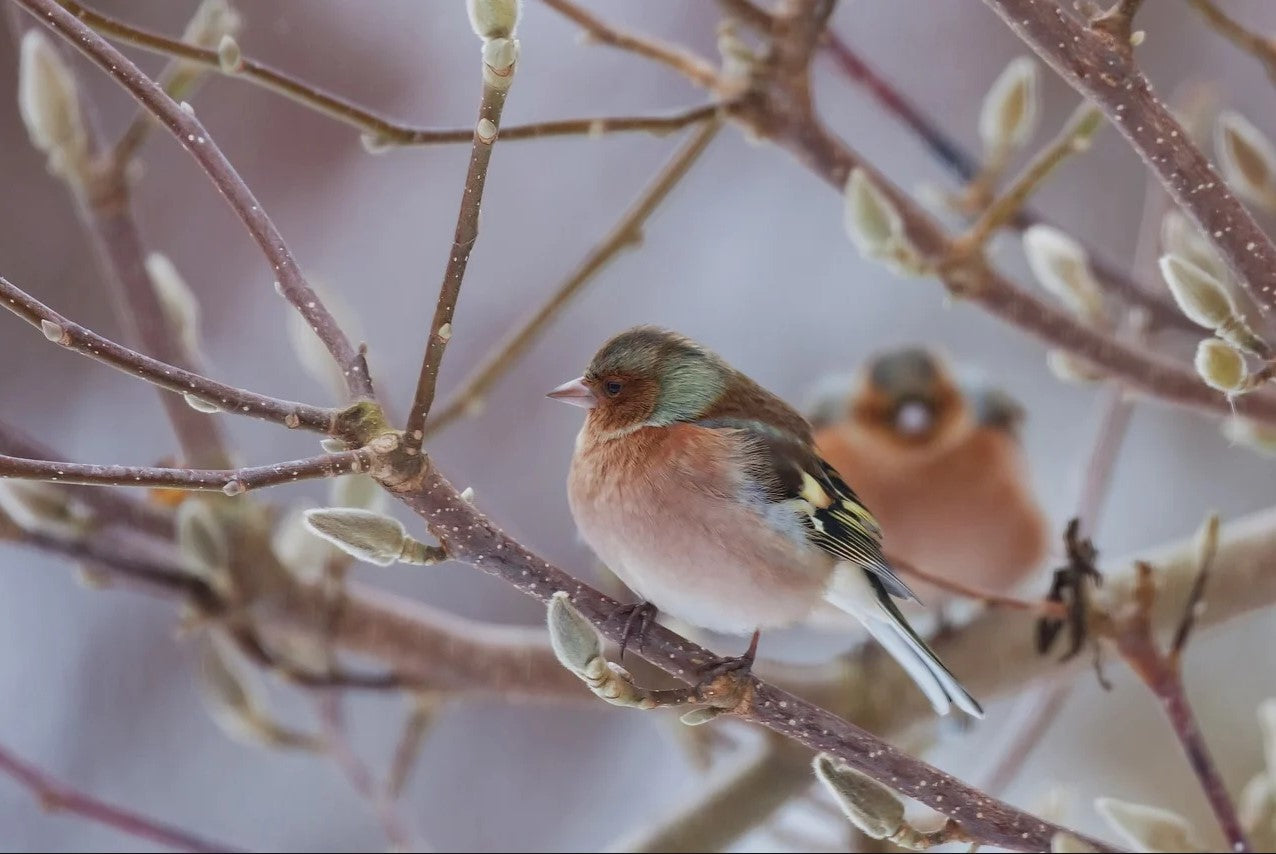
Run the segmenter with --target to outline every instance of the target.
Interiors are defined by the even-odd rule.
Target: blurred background
[[[923,342],[979,369],[1027,404],[1024,437],[1035,487],[1057,531],[1074,511],[1080,469],[1096,426],[1097,391],[1056,381],[1039,345],[969,306],[950,304],[935,281],[901,279],[860,257],[844,235],[840,198],[781,152],[726,129],[646,229],[644,244],[610,266],[493,393],[483,414],[436,437],[428,449],[454,483],[473,486],[480,507],[516,538],[560,566],[589,577],[592,558],[574,534],[563,483],[581,413],[543,399],[546,389],[577,375],[602,339],[637,322],[667,325],[703,341],[772,390],[797,403],[821,374],[850,371],[881,348]],[[64,564],[30,551],[0,547],[0,742],[81,789],[239,845],[268,850],[380,850],[383,833],[331,762],[228,742],[199,702],[191,647],[174,639],[174,608],[130,594],[86,591]],[[397,413],[405,412],[450,243],[469,146],[443,146],[367,154],[353,131],[260,90],[214,75],[193,100],[199,116],[274,218],[302,265],[360,320],[378,385]],[[684,802],[699,778],[654,717],[597,706],[546,708],[480,704],[449,707],[434,727],[402,809],[421,839],[443,850],[593,850]],[[553,291],[679,143],[637,134],[498,144],[493,158],[479,242],[470,265],[440,386],[444,397],[506,331]],[[243,51],[406,122],[468,127],[478,99],[478,50],[460,0],[449,2],[244,2]],[[148,246],[167,253],[202,300],[205,344],[216,378],[282,397],[335,404],[295,360],[269,267],[190,157],[159,133],[147,144],[135,205]],[[1096,540],[1110,558],[1191,534],[1211,508],[1231,518],[1270,505],[1276,496],[1271,463],[1228,443],[1210,420],[1149,404],[1138,406]],[[1064,714],[1006,796],[1030,806],[1058,786],[1076,794],[1067,822],[1103,832],[1089,804],[1103,794],[1174,808],[1213,832],[1206,805],[1151,697],[1116,664],[1110,694],[1084,675]],[[151,465],[176,447],[151,389],[50,345],[8,315],[0,318],[0,411],[74,460]],[[944,128],[975,149],[977,108],[991,81],[1024,47],[983,4],[843,0],[830,25]],[[12,96],[0,113],[0,272],[42,300],[108,336],[119,333],[68,196],[30,145]],[[700,103],[704,96],[673,73],[611,50],[579,44],[574,26],[529,0],[520,27],[522,54],[504,122],[664,112]],[[1270,611],[1201,636],[1186,660],[1188,689],[1233,792],[1260,768],[1255,704],[1276,692],[1276,617]],[[1179,3],[1147,3],[1137,24],[1149,34],[1138,57],[1162,94],[1200,80],[1269,134],[1275,91],[1258,63],[1233,49]],[[1146,170],[1110,129],[1038,194],[1035,205],[1121,266],[1130,264],[1144,203]],[[902,187],[953,186],[920,143],[823,59],[816,66],[816,101],[834,130]],[[358,577],[472,618],[527,625],[543,620],[542,606],[468,567],[356,569]],[[83,821],[42,813],[29,793],[0,777],[0,850],[138,850],[139,842]],[[710,2],[590,0],[592,11],[714,56],[717,7]],[[317,453],[313,437],[229,417],[223,421],[248,465]],[[403,701],[355,696],[350,703],[356,746],[379,766],[398,737]],[[978,776],[1011,704],[995,702],[987,720],[931,757],[959,777]],[[180,34],[195,2],[95,0],[99,9],[159,31]],[[132,118],[132,101],[100,72],[80,62],[81,80],[112,137]],[[1047,71],[1039,142],[1054,134],[1079,97]],[[1259,31],[1276,30],[1276,5],[1250,0],[1226,7]],[[1015,237],[997,244],[997,261],[1021,283],[1030,281]],[[16,51],[4,40],[0,92],[16,93]],[[323,484],[275,490],[277,500],[324,500]],[[777,843],[761,831],[741,840],[741,850],[771,850]],[[131,53],[152,73],[162,59]],[[784,654],[816,656],[789,642]],[[804,813],[786,823],[825,821]]]

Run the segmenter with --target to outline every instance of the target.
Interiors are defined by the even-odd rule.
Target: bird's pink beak
[[[594,393],[584,381],[583,376],[562,384],[548,393],[547,397],[572,405],[588,409],[594,408],[599,403]]]

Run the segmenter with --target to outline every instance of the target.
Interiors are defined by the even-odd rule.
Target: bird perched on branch
[[[1042,563],[1050,541],[1050,527],[1033,494],[1017,433],[1024,411],[1010,396],[979,383],[959,384],[941,357],[917,347],[883,353],[869,362],[856,380],[827,381],[808,409],[819,453],[850,483],[873,510],[884,531],[891,555],[924,571],[990,592],[1006,592]],[[928,603],[941,600],[946,595],[919,581],[917,588]]]
[[[605,563],[645,601],[631,609],[625,637],[658,609],[691,624],[716,631],[754,634],[740,666],[751,665],[760,630],[796,624],[824,601],[858,618],[914,679],[941,715],[953,704],[978,717],[983,710],[908,624],[894,600],[916,598],[883,556],[879,523],[834,469],[815,450],[811,427],[798,412],[711,352],[683,336],[657,328],[641,327],[616,335],[597,352],[584,375],[555,389],[548,396],[590,410],[577,440],[568,482],[571,510],[584,539]]]

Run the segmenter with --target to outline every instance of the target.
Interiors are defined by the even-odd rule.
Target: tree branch
[[[0,773],[5,774],[34,794],[43,810],[69,812],[153,844],[180,851],[214,854],[221,852],[240,852],[244,849],[204,839],[184,830],[119,807],[80,792],[54,780],[38,768],[23,761],[0,745]]]
[[[366,470],[372,455],[364,449],[359,449],[269,465],[234,469],[216,470],[85,464],[30,459],[0,455],[0,477],[73,484],[142,487],[161,487],[190,490],[221,491],[233,496],[250,490],[315,478],[334,477]]]
[[[55,0],[13,0],[83,53],[124,88],[164,125],[201,166],[244,224],[272,266],[282,295],[300,312],[325,345],[344,373],[352,398],[372,398],[373,390],[363,352],[352,345],[306,280],[279,232],[255,197],[194,114],[183,109],[131,61]]]
[[[937,159],[963,182],[970,182],[979,172],[979,161],[930,119],[928,115],[885,79],[844,41],[830,30],[825,43],[829,55],[849,79],[866,89],[883,107],[917,135]],[[1200,328],[1187,319],[1174,305],[1156,295],[1159,289],[1146,288],[1118,266],[1109,262],[1087,245],[1087,253],[1097,279],[1109,294],[1126,304],[1147,311],[1151,327],[1177,329],[1199,335]],[[1010,224],[1020,231],[1038,223],[1058,227],[1053,221],[1032,208],[1023,208],[1011,219]]]
[[[521,358],[539,339],[548,327],[575,297],[624,249],[641,241],[643,225],[686,174],[720,128],[719,119],[711,118],[674,155],[600,243],[592,249],[581,263],[541,307],[489,354],[435,416],[427,421],[423,431],[427,437],[443,429],[475,408],[494,384],[518,363]]]
[[[57,0],[62,6],[109,39],[197,65],[233,80],[241,80],[272,92],[362,132],[375,144],[406,146],[471,142],[473,137],[473,128],[430,128],[413,126],[386,119],[355,103],[246,56],[241,57],[240,66],[230,74],[222,70],[217,52],[135,26],[84,6],[74,0]],[[710,104],[664,115],[621,117],[593,117],[546,121],[508,127],[500,131],[503,142],[573,135],[591,136],[627,132],[641,132],[663,135],[703,120],[715,112],[717,105]]]
[[[761,724],[812,749],[832,753],[861,772],[889,782],[893,788],[949,815],[958,815],[973,838],[1016,850],[1042,850],[1060,829],[1019,812],[902,753],[867,732],[825,710],[750,676],[740,705],[732,712],[744,720]],[[624,620],[619,618],[618,603],[545,562],[499,531],[453,488],[424,457],[391,450],[377,461],[372,473],[392,493],[419,514],[453,557],[504,579],[523,592],[547,603],[557,591],[567,591],[573,603],[603,634],[618,642],[624,633]],[[712,653],[655,624],[629,647],[665,672],[689,684],[696,684],[707,666],[718,662]]]
[[[339,412],[260,395],[220,383],[211,379],[138,353],[99,335],[57,313],[0,276],[0,305],[42,332],[50,341],[116,369],[178,394],[192,396],[217,409],[267,420],[287,426],[329,434],[337,429]],[[195,412],[179,401],[178,405]]]
[[[1276,80],[1276,40],[1264,37],[1247,29],[1220,9],[1212,0],[1187,0],[1189,6],[1197,10],[1211,27],[1242,50],[1251,54],[1262,63],[1271,77]]]
[[[1232,193],[1174,116],[1154,94],[1149,83],[1133,61],[1128,42],[1120,42],[1104,31],[1088,28],[1064,12],[1056,3],[1037,0],[984,0],[1012,30],[1076,90],[1100,106],[1160,180],[1167,192],[1212,241],[1236,278],[1248,291],[1264,313],[1276,306],[1276,291],[1273,287],[1276,265],[1276,247]]]
[[[718,89],[721,82],[718,73],[708,62],[689,52],[646,37],[636,35],[613,27],[569,0],[541,0],[544,4],[581,27],[592,41],[624,51],[633,53],[673,69],[697,85],[710,90]]]
[[[426,420],[434,400],[441,363],[452,334],[452,322],[469,258],[478,238],[481,205],[493,148],[499,136],[501,115],[517,65],[518,40],[513,38],[485,41],[482,92],[470,159],[467,171],[452,245],[438,297],[419,376],[405,430],[406,446],[410,453],[420,449]],[[488,63],[487,48],[499,41],[510,46],[511,52],[498,60],[503,65],[495,67]]]

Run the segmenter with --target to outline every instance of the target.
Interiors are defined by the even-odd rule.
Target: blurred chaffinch
[[[683,336],[656,328],[641,327],[616,335],[597,352],[584,375],[557,388],[548,396],[590,410],[577,440],[568,481],[570,507],[582,536],[600,558],[648,604],[688,623],[716,631],[755,634],[743,662],[751,662],[760,630],[798,623],[824,601],[857,617],[914,679],[941,715],[954,703],[971,715],[982,716],[982,709],[912,629],[893,600],[915,598],[883,557],[879,523],[814,447],[811,427],[800,414],[713,353]]]
[[[934,574],[946,576],[964,584],[996,592],[1007,592],[1042,562],[1050,540],[1050,527],[1032,492],[1016,429],[1024,418],[1022,408],[1005,393],[979,385],[958,386],[941,357],[921,349],[911,348],[884,353],[871,360],[856,381],[826,387],[809,408],[818,452],[849,482],[872,508],[885,533],[892,556]],[[921,582],[916,586],[928,603],[945,596]]]

